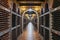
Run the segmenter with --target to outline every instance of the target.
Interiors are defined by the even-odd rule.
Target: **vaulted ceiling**
[[[37,12],[39,13],[37,14],[40,14],[41,6],[41,4],[45,2],[45,0],[15,0],[19,3],[20,7],[21,12],[20,10],[21,14],[22,14],[22,13],[30,8],[31,8]]]
[[[21,14],[23,14],[23,12],[29,9],[30,8],[31,8],[37,12],[39,13],[37,14],[40,14],[41,6],[41,4],[45,2],[45,0],[15,0],[19,3],[20,7],[21,12],[20,10]],[[37,15],[33,14],[32,17],[33,17]],[[26,13],[26,15],[28,19],[28,15]]]
[[[40,6],[41,4],[42,3],[46,1],[44,0],[17,0],[21,7],[22,6]]]

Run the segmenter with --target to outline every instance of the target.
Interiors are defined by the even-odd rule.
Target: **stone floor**
[[[41,39],[38,32],[35,30],[34,31],[34,27],[32,23],[29,23],[27,26],[26,30],[23,31],[22,36],[21,34],[18,38],[18,40],[41,40]]]

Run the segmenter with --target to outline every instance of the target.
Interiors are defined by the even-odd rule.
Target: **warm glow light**
[[[27,10],[30,11],[36,10],[34,11],[39,12],[40,12],[41,8],[41,6],[20,6],[20,12],[22,13]],[[37,15],[32,14],[31,20]],[[30,19],[28,14],[25,16],[29,19]]]
[[[33,17],[37,15],[35,14],[33,14]]]
[[[32,14],[32,20],[36,15],[37,14]]]
[[[35,9],[36,11],[40,9],[39,8],[38,6],[35,6]]]
[[[20,11],[22,13],[25,11],[29,9],[31,11],[32,9],[38,12],[40,12],[41,11],[41,6],[20,6]],[[29,9],[30,8],[30,9]]]
[[[26,9],[26,6],[22,6],[19,8],[23,11],[27,10]]]
[[[25,14],[26,17],[30,20],[31,20],[29,16],[29,14]]]
[[[29,20],[28,14],[25,14],[25,15]]]
[[[35,5],[34,10],[38,11],[42,8],[40,6],[36,6]]]
[[[28,14],[25,14],[26,17],[28,17]]]
[[[25,14],[26,17],[30,20],[32,20],[36,15],[37,14],[32,14],[32,17],[30,19],[29,14]]]

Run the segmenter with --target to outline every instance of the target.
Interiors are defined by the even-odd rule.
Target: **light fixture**
[[[33,11],[31,8],[27,10],[30,12]]]

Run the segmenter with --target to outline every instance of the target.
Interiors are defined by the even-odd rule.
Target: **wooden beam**
[[[41,6],[41,3],[19,3],[20,6]]]
[[[45,0],[16,0],[19,1],[36,1],[45,2]]]

